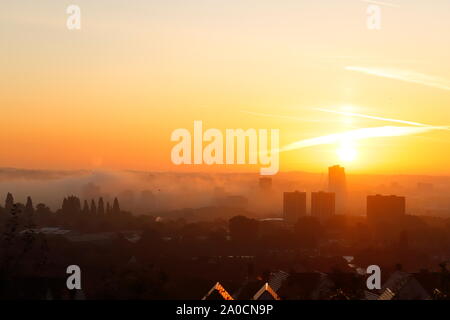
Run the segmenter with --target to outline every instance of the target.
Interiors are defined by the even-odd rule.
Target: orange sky
[[[424,1],[385,1],[399,6],[383,6],[381,30],[375,31],[366,29],[366,2],[356,0],[340,1],[277,1],[273,0],[223,1],[137,1],[127,7],[123,1],[109,1],[106,7],[102,1],[77,1],[82,13],[81,31],[66,30],[66,2],[42,1],[38,4],[20,0],[0,5],[0,69],[0,104],[2,112],[0,166],[25,168],[68,169],[107,169],[223,171],[257,170],[261,166],[201,167],[175,167],[170,161],[170,133],[177,128],[192,128],[194,120],[202,120],[206,128],[255,128],[280,129],[280,146],[297,141],[355,129],[391,125],[408,125],[373,119],[322,112],[318,108],[417,122],[432,126],[450,126],[450,39],[450,2],[437,0],[431,5]],[[354,161],[343,164],[352,172],[450,174],[450,130],[432,130],[426,133],[358,140],[351,147],[357,153]],[[335,143],[282,152],[280,160],[281,170],[323,171],[328,166],[342,161],[336,151],[340,145]]]

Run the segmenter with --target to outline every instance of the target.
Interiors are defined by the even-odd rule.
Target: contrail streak
[[[415,126],[428,127],[434,127],[429,125],[421,123],[415,122],[396,119],[395,119],[373,116],[357,113],[341,111],[336,111],[328,109],[318,108],[314,108],[314,110],[318,110],[318,111],[337,114],[349,116],[356,117],[371,119],[385,121],[398,123],[407,124]]]
[[[345,140],[360,140],[372,138],[382,137],[405,136],[407,135],[423,133],[435,130],[448,130],[448,127],[439,127],[435,126],[419,127],[389,126],[363,128],[327,135],[321,136],[309,139],[300,140],[285,146],[278,150],[280,152],[288,151],[325,144],[331,144]]]
[[[362,128],[307,139],[300,140],[289,144],[277,150],[273,150],[270,152],[283,152],[321,145],[338,143],[339,142],[349,140],[351,141],[383,137],[389,137],[404,136],[423,133],[436,130],[450,130],[450,126],[433,126],[422,123],[374,116],[350,112],[337,111],[321,108],[312,108],[319,111],[349,116],[366,118],[371,119],[405,124],[411,126],[386,126]],[[271,114],[259,113],[247,111],[241,111],[247,113],[261,116],[274,117],[281,117],[291,119],[302,120],[301,118],[289,116],[282,116]]]
[[[444,79],[434,76],[432,76],[417,72],[408,70],[397,69],[391,68],[373,68],[354,66],[346,66],[345,69],[347,70],[359,72],[375,76],[392,79],[399,80],[411,83],[420,84],[427,86],[441,89],[445,90],[450,91],[450,80]]]

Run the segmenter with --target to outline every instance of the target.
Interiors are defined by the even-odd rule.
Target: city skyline
[[[0,1],[0,223],[0,302],[12,302],[12,315],[25,310],[33,317],[44,312],[39,303],[27,309],[26,301],[58,300],[44,313],[62,316],[69,310],[63,300],[109,301],[113,306],[99,305],[103,319],[108,311],[129,319],[140,309],[165,318],[291,318],[311,307],[313,314],[320,317],[323,309],[363,317],[369,307],[382,317],[393,313],[378,306],[376,300],[387,300],[405,316],[405,306],[396,306],[395,300],[450,300],[450,4],[450,0],[111,0],[37,1]],[[70,315],[93,315],[79,304]],[[363,313],[354,312],[357,304],[364,307]]]

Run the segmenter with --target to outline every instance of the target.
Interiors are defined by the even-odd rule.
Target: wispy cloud
[[[341,141],[350,140],[354,141],[372,138],[404,136],[423,133],[435,130],[448,130],[448,127],[439,127],[435,126],[419,127],[393,126],[382,126],[378,127],[362,128],[326,135],[313,138],[296,141],[283,147],[278,151],[282,152],[321,145],[337,143]]]
[[[350,66],[346,66],[345,69],[347,70],[354,71],[380,77],[398,80],[418,84],[450,91],[450,81],[442,78],[421,73],[415,71],[399,69],[391,68],[374,68],[370,67]]]
[[[282,152],[322,145],[338,143],[344,141],[352,141],[384,137],[394,137],[411,135],[425,133],[437,130],[450,130],[450,126],[434,126],[423,123],[397,119],[388,118],[344,111],[338,111],[322,108],[311,108],[314,110],[330,113],[354,117],[358,117],[382,121],[404,124],[409,126],[385,126],[361,128],[316,137],[312,138],[299,140],[289,144],[277,150],[272,150],[272,152]],[[270,114],[247,111],[242,111],[242,112],[259,116],[274,117],[298,120],[303,120],[299,117],[289,116],[282,116],[274,114]]]

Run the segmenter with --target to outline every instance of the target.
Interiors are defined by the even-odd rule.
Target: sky
[[[200,119],[207,128],[280,129],[280,170],[321,172],[338,162],[354,173],[450,174],[450,89],[450,2],[446,0],[380,0],[381,21],[380,30],[369,30],[367,25],[369,1],[353,0],[152,0],[114,0],[32,1],[18,0],[0,3],[0,105],[2,117],[0,128],[0,166],[39,169],[94,169],[176,171],[258,171],[260,166],[175,166],[171,161],[171,132],[178,128],[193,130],[193,122]],[[72,3],[81,8],[81,30],[68,30],[66,9]]]

